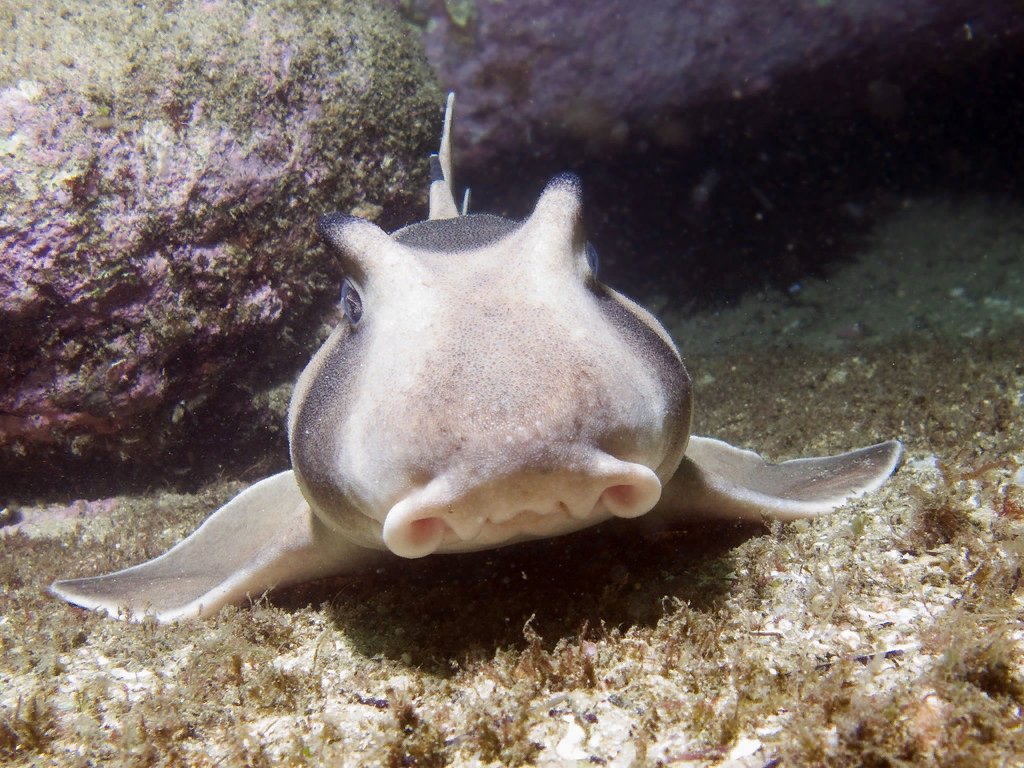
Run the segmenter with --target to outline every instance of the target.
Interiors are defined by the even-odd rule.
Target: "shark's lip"
[[[449,478],[439,478],[395,504],[385,518],[382,534],[385,545],[394,553],[402,557],[415,558],[438,552],[458,552],[490,548],[526,539],[556,536],[585,528],[613,517],[632,518],[647,513],[660,499],[661,484],[655,472],[646,466],[601,455],[584,472],[577,469],[539,474],[523,473],[462,491]]]

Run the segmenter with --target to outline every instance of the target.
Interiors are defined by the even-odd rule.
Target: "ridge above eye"
[[[342,284],[340,300],[345,317],[353,326],[357,324],[361,318],[363,310],[361,297],[358,291],[354,285],[348,278]]]
[[[599,271],[599,265],[600,261],[598,252],[595,246],[588,240],[585,246],[587,262],[593,275],[596,277]]]

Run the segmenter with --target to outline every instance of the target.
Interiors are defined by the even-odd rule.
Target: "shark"
[[[448,95],[438,152],[430,157],[429,218],[388,233],[370,221],[337,213],[323,216],[318,227],[343,267],[340,322],[299,376],[290,402],[288,425],[291,468],[252,484],[214,512],[198,529],[160,557],[113,573],[56,581],[49,590],[72,604],[118,616],[168,621],[203,617],[289,584],[376,569],[382,562],[499,548],[526,540],[567,535],[614,518],[650,520],[670,528],[697,515],[789,520],[829,514],[854,496],[880,488],[901,462],[902,444],[894,439],[836,455],[771,463],[752,451],[692,433],[693,385],[676,344],[652,314],[599,280],[596,252],[585,234],[580,180],[566,173],[551,179],[524,221],[468,210],[468,195],[456,204],[452,172],[453,94]]]

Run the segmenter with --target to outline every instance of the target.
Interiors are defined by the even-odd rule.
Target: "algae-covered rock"
[[[205,406],[239,423],[256,419],[253,405],[232,389],[238,381],[258,389],[270,370],[286,380],[309,351],[312,331],[339,287],[338,264],[316,239],[315,220],[327,210],[345,210],[373,217],[409,206],[426,186],[424,157],[436,131],[441,100],[418,47],[397,19],[368,2],[185,0],[175,5],[108,2],[83,4],[57,0],[12,0],[0,8],[0,415],[0,471],[35,466],[44,459],[153,459],[152,451],[183,440]]]

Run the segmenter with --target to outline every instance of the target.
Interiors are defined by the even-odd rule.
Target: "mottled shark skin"
[[[321,231],[337,251],[347,277],[341,293],[345,317],[300,375],[289,408],[291,469],[262,480],[237,495],[171,551],[149,562],[108,575],[59,581],[50,590],[73,604],[135,619],[150,615],[161,621],[206,616],[281,586],[336,574],[357,573],[382,561],[485,549],[578,531],[612,518],[654,517],[667,526],[696,513],[740,517],[805,518],[833,511],[852,496],[878,488],[896,468],[903,448],[893,440],[839,455],[769,464],[757,454],[714,439],[690,435],[691,381],[673,341],[651,314],[599,281],[583,228],[579,180],[560,175],[548,184],[528,219],[518,222],[457,207],[452,190],[450,133],[454,98],[449,96],[439,154],[432,156],[429,219],[388,234],[370,222],[334,213],[321,220]]]

